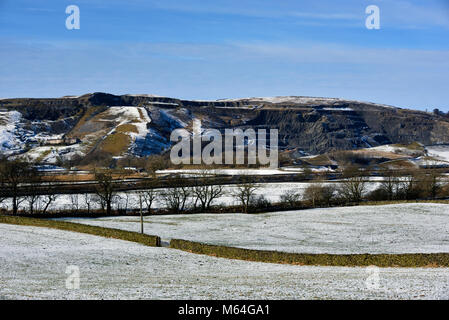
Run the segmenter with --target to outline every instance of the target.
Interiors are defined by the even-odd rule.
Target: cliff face
[[[322,153],[334,150],[355,149],[397,143],[407,144],[416,141],[426,145],[446,143],[449,141],[449,120],[426,113],[407,110],[383,109],[365,110],[370,107],[358,105],[349,110],[342,111],[323,109],[316,109],[312,111],[278,110],[260,110],[254,118],[247,123],[251,125],[267,126],[279,128],[280,140],[286,148],[298,148],[311,153]]]
[[[130,154],[139,156],[163,152],[170,147],[169,137],[173,128],[190,127],[193,119],[201,119],[203,127],[220,129],[231,128],[278,128],[281,149],[295,149],[315,154],[344,149],[355,149],[395,143],[407,144],[416,141],[425,145],[449,143],[449,118],[424,112],[396,108],[382,105],[337,99],[298,97],[253,98],[211,101],[192,101],[144,95],[127,95],[119,96],[103,93],[95,93],[81,96],[50,99],[0,99],[0,151],[3,155],[26,154],[43,161],[55,161],[55,157],[69,158],[75,154],[82,156],[105,153],[115,156]],[[46,140],[63,136],[81,139],[80,143],[73,146],[54,147],[51,153],[46,146]]]

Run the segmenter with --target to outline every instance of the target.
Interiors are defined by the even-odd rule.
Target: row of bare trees
[[[29,213],[40,213],[45,214],[51,205],[58,198],[48,178],[44,180],[42,175],[33,164],[18,160],[9,161],[5,159],[0,159],[0,202],[4,202],[7,198],[11,199],[11,210],[13,214],[17,214],[20,207],[25,207]]]
[[[333,204],[358,203],[364,200],[391,200],[434,199],[445,195],[449,197],[449,185],[444,181],[442,172],[434,169],[424,169],[400,175],[393,171],[385,171],[377,189],[368,193],[368,180],[365,172],[358,169],[349,169],[344,172],[341,181],[334,183],[313,182],[301,193],[290,189],[280,196],[281,203],[290,207],[296,207],[307,203],[311,206],[329,206]],[[174,175],[165,180],[166,187],[161,188],[156,175],[144,180],[138,193],[141,206],[150,215],[156,202],[160,203],[170,212],[179,213],[191,210],[205,212],[217,204],[217,200],[225,195],[231,196],[244,212],[248,212],[253,208],[262,208],[271,204],[262,196],[255,196],[260,186],[252,177],[242,176],[238,184],[232,187],[230,192],[226,193],[223,185],[217,184],[211,172],[203,169],[200,173],[188,179],[180,175]],[[24,209],[31,214],[47,212],[58,196],[50,178],[42,174],[31,164],[17,160],[13,161],[0,160],[0,202],[9,197],[12,213],[15,214]],[[132,207],[128,193],[119,194],[120,186],[125,183],[123,171],[105,169],[93,171],[96,182],[95,194],[70,194],[72,209],[78,211],[82,201],[90,214],[91,203],[98,202],[106,215],[112,215],[114,208],[118,211]]]
[[[448,196],[448,188],[449,186],[445,180],[442,172],[436,169],[420,169],[405,175],[400,175],[393,171],[386,171],[384,174],[384,179],[381,183],[379,188],[367,196],[371,200],[402,200],[425,199],[435,199]]]
[[[208,173],[203,173],[194,179],[194,186],[187,185],[185,180],[179,175],[175,175],[167,180],[168,187],[161,189],[156,189],[157,183],[157,177],[154,175],[152,179],[148,179],[141,185],[142,189],[138,193],[141,202],[146,207],[146,211],[150,214],[154,203],[158,200],[164,204],[165,208],[175,213],[179,213],[184,211],[193,204],[193,208],[199,208],[203,211],[210,209],[214,201],[223,194],[223,186],[208,184]],[[102,207],[108,216],[112,213],[113,204],[120,201],[118,194],[118,188],[120,184],[121,177],[118,172],[110,170],[94,171],[95,179],[97,183],[96,190],[96,194]],[[125,208],[129,207],[125,203]]]
[[[178,213],[186,210],[187,206],[190,206],[203,212],[209,210],[215,201],[223,195],[224,195],[224,189],[223,185],[212,184],[208,178],[210,177],[210,172],[204,171],[193,178],[193,185],[187,186],[184,179],[179,175],[175,176],[170,179],[168,188],[162,191],[160,195],[162,203],[164,204],[166,208],[174,212]]]
[[[203,212],[209,210],[217,199],[224,195],[224,186],[211,183],[209,172],[205,171],[196,176],[188,186],[185,179],[178,174],[168,179],[168,187],[161,189],[156,189],[158,180],[155,174],[152,179],[146,179],[142,185],[142,189],[138,191],[140,201],[147,212],[151,214],[153,206],[157,200],[168,210],[175,213],[183,212],[189,209],[199,210]],[[9,197],[12,207],[12,214],[18,214],[19,208],[31,214],[40,213],[46,213],[50,206],[57,199],[58,195],[48,176],[44,179],[32,164],[20,161],[0,161],[0,203]],[[123,183],[124,173],[118,170],[103,169],[94,171],[95,187],[95,194],[73,194],[69,195],[71,210],[78,211],[82,206],[87,207],[88,215],[94,203],[98,203],[106,215],[111,215],[114,209],[129,209],[129,193],[119,194],[120,187]],[[242,205],[242,209],[246,212],[256,189],[255,184],[245,182],[237,187],[233,194]]]
[[[392,170],[388,170],[384,171],[380,180],[379,185],[374,191],[368,191],[368,183],[375,183],[365,176],[363,171],[355,170],[344,172],[342,180],[337,183],[325,183],[315,182],[310,184],[305,190],[302,199],[312,206],[328,206],[332,204],[358,203],[364,200],[382,201],[389,200],[402,200],[433,199],[449,197],[449,183],[445,180],[442,171],[435,169],[421,169],[406,173],[398,173]],[[297,205],[302,196],[298,193],[293,191],[289,191],[281,197],[281,201],[293,205]]]
[[[158,182],[157,177],[145,180],[141,188],[138,192],[140,199],[149,215],[151,213],[153,204],[158,200],[169,212],[178,213],[184,212],[189,209],[204,212],[210,209],[215,204],[216,200],[225,195],[224,186],[210,180],[211,173],[205,170],[203,170],[188,181],[180,175],[175,175],[167,179],[167,186],[161,189],[156,189]],[[106,214],[111,215],[113,204],[119,201],[118,189],[120,178],[118,173],[111,170],[103,170],[101,171],[95,171],[95,179],[97,183],[96,190],[96,194]],[[241,177],[241,183],[236,186],[230,195],[240,204],[244,212],[248,212],[248,208],[253,205],[256,199],[255,195],[258,185],[246,177]]]

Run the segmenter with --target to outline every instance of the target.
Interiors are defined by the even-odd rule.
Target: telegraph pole
[[[142,235],[144,232],[143,218],[142,205],[142,195],[139,191],[139,195],[140,211],[140,216],[141,230]]]

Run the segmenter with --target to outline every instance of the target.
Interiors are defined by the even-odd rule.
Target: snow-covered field
[[[156,234],[165,239],[177,238],[215,244],[247,248],[303,253],[426,253],[449,252],[449,205],[441,204],[400,204],[398,205],[347,207],[269,213],[253,215],[243,214],[208,214],[186,215],[154,216],[145,217],[145,233]],[[68,219],[74,222],[134,231],[140,231],[139,217],[109,217],[92,219]]]
[[[157,170],[156,173],[159,174],[179,174],[192,176],[205,175],[203,174],[212,175],[229,175],[233,176],[237,175],[241,176],[250,175],[254,176],[261,175],[281,175],[290,174],[288,175],[303,173],[303,168],[295,167],[282,167],[280,168],[271,169],[269,168],[247,169],[212,169],[208,170],[194,169],[173,169]],[[313,172],[334,172],[335,170],[322,166],[316,167],[309,169]]]
[[[51,229],[0,224],[0,264],[2,268],[0,275],[0,299],[449,299],[449,268],[382,268],[377,271],[367,268],[295,266],[239,261],[192,254],[167,248],[155,248],[124,241]],[[66,282],[69,276],[75,275],[68,266],[79,267],[79,289],[66,289]]]
[[[159,170],[155,173],[162,174],[182,174],[199,175],[203,174],[214,175],[267,175],[288,174],[301,173],[303,170],[300,168],[290,168],[286,170],[282,169],[213,169],[209,170],[191,169],[173,169]]]

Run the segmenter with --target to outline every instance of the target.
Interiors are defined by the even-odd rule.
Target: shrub
[[[280,201],[287,204],[291,207],[295,207],[300,201],[301,199],[301,194],[298,192],[294,190],[288,190],[280,196]]]
[[[389,197],[388,193],[382,188],[377,188],[366,195],[367,200],[372,201],[382,201],[391,200]]]
[[[309,185],[306,189],[304,193],[304,200],[310,205],[314,207],[321,205],[330,205],[332,199],[333,199],[335,191],[335,187],[331,185],[324,185],[320,183],[314,183]]]
[[[241,206],[244,213],[248,213],[248,209],[252,202],[253,204],[255,200],[255,193],[259,187],[258,185],[253,182],[251,178],[244,176],[240,177],[241,183],[237,185],[236,189],[233,193],[233,195]]]
[[[264,195],[259,195],[258,197],[254,197],[251,202],[250,204],[251,206],[259,209],[262,208],[268,208],[271,206],[271,202],[267,199],[266,199]]]
[[[347,202],[359,203],[363,198],[366,187],[366,183],[363,176],[355,176],[346,179],[340,183],[338,190],[338,194]]]

